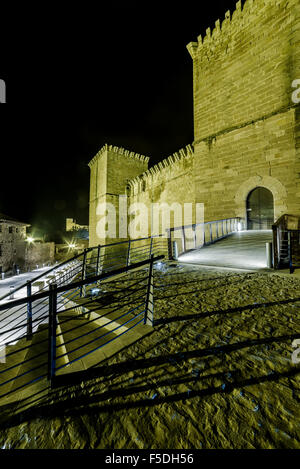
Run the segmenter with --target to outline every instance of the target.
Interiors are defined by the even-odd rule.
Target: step
[[[49,333],[47,323],[39,326],[37,331],[33,335],[31,346],[28,350],[25,358],[26,362],[19,367],[19,377],[13,383],[11,391],[14,391],[13,399],[21,403],[25,401],[27,405],[35,399],[38,399],[48,392],[50,385],[48,378]],[[58,366],[65,363],[65,359],[60,359],[57,363]],[[60,329],[58,325],[57,333],[60,334]]]
[[[99,340],[99,336],[103,334],[103,332],[99,333],[93,324],[89,323],[84,319],[74,319],[71,317],[65,322],[67,317],[64,317],[60,325],[63,336],[64,345],[57,348],[57,356],[67,353],[67,358],[69,362],[76,361],[58,371],[58,375],[60,373],[79,371],[88,368],[87,363],[91,363],[93,355],[92,354],[82,359],[78,360],[81,356],[91,351],[105,342],[104,338]],[[101,348],[97,353],[98,361],[107,358]],[[78,350],[72,351],[79,347],[83,347]],[[83,337],[77,338],[85,334],[89,334]],[[94,338],[96,341],[89,344]],[[73,331],[72,329],[76,327]]]
[[[69,362],[79,358],[79,360],[59,370],[57,374],[64,374],[70,372],[84,370],[96,365],[123,349],[125,347],[135,342],[153,330],[151,326],[144,325],[143,323],[138,325],[131,330],[127,330],[138,321],[138,318],[127,325],[123,325],[129,318],[118,320],[117,317],[121,312],[115,312],[109,315],[106,309],[101,312],[88,311],[85,317],[76,318],[76,315],[68,317],[68,322],[63,322],[67,319],[65,315],[61,320],[60,325],[64,341],[64,347],[67,354]],[[58,356],[62,354],[62,347],[59,347],[57,351]],[[96,351],[92,352],[94,348],[103,346]],[[116,331],[111,330],[119,326],[122,326]],[[113,320],[114,321],[106,326],[104,325]],[[83,354],[89,354],[82,358]],[[79,335],[83,336],[78,339]],[[102,314],[106,314],[105,318]],[[120,335],[123,331],[124,335]],[[73,350],[82,347],[78,350]]]
[[[28,383],[34,380],[36,380],[42,375],[47,374],[48,368],[48,325],[42,324],[34,334],[32,339],[31,346],[28,350],[25,358],[25,362],[20,368],[19,372],[19,376],[14,382],[12,388],[13,391],[19,391],[19,389],[23,389],[19,392],[24,392],[28,388],[29,384]]]
[[[7,355],[5,363],[0,363],[0,384],[10,380],[10,379],[15,378],[19,374],[21,366],[23,366],[19,364],[24,361],[28,350],[27,349],[23,350],[23,348],[31,345],[31,341],[27,341],[26,338],[22,338],[17,344],[7,346],[5,350],[5,354]],[[0,395],[10,393],[14,385],[14,381],[10,381],[10,382],[0,387]],[[3,397],[4,398],[0,398],[0,406],[3,402],[3,399],[6,403],[8,399]],[[1,355],[4,354],[2,350]]]

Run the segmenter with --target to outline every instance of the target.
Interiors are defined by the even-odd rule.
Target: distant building
[[[34,269],[38,266],[40,267],[54,262],[55,256],[55,242],[46,242],[35,240],[32,244],[27,242],[23,243],[23,249],[20,249],[19,254],[20,256],[19,261],[22,269],[26,271]]]
[[[32,225],[18,221],[9,216],[0,214],[0,273],[5,272],[16,274],[18,269],[20,271],[25,271],[33,269],[38,265],[46,264],[54,261],[55,245],[53,242],[44,243],[43,241],[36,238],[31,242],[27,242],[27,236],[26,229]]]
[[[20,258],[20,250],[21,246],[25,246],[26,232],[26,228],[30,226],[29,224],[23,223],[11,217],[1,214],[0,215],[0,273],[8,271],[13,270],[17,263]]]
[[[84,231],[88,232],[89,228],[89,226],[87,225],[80,225],[75,222],[77,221],[71,218],[66,218],[66,230],[67,232],[72,231]]]

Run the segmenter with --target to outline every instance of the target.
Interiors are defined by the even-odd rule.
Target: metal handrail
[[[22,332],[22,318],[24,314],[27,316],[27,338],[31,339],[33,328],[37,329],[44,320],[45,298],[47,298],[50,285],[55,282],[58,288],[68,283],[73,285],[75,278],[87,279],[87,284],[93,281],[95,274],[108,273],[137,262],[141,258],[148,258],[152,253],[161,254],[166,249],[166,245],[160,246],[164,240],[162,235],[154,235],[149,237],[123,241],[103,246],[99,246],[86,249],[81,253],[46,271],[27,282],[19,286],[2,297],[2,306],[0,303],[0,321],[6,322],[12,319],[11,327],[15,326],[14,332],[8,332],[5,325],[5,334],[2,335],[2,339],[7,343],[13,343],[14,340],[19,338],[16,331]],[[38,278],[47,277],[44,286],[36,292],[32,293],[32,285]],[[76,289],[77,293],[74,298],[74,289],[70,286],[71,295],[73,300],[79,296],[84,296],[86,285],[84,283]],[[27,296],[23,298],[15,300],[11,300],[11,295],[25,287],[27,290]],[[125,247],[125,252],[122,256],[118,256],[118,250],[114,253],[107,252],[106,248],[110,246],[114,249],[120,245]],[[64,294],[64,298],[60,297],[58,301],[60,307],[64,306],[67,302],[67,294]],[[3,299],[8,298],[8,296],[10,301],[3,303]],[[149,241],[149,245],[145,246],[145,241]],[[98,287],[99,285],[102,280],[98,280]],[[105,254],[103,255],[103,248],[105,248]],[[68,270],[64,267],[68,264]],[[53,279],[49,274],[53,273]],[[36,317],[33,321],[33,313]]]
[[[159,256],[155,257],[151,254],[151,258],[113,271],[112,273],[105,273],[92,277],[84,281],[85,284],[90,283],[96,283],[99,279],[103,279],[129,272],[134,269],[138,269],[149,264],[149,273],[145,303],[140,303],[136,306],[118,316],[88,332],[84,332],[80,335],[64,341],[63,343],[57,344],[57,337],[80,328],[95,321],[95,318],[87,320],[83,324],[72,327],[63,333],[56,334],[57,324],[57,312],[56,308],[57,300],[57,295],[61,290],[65,291],[70,288],[70,285],[62,288],[58,288],[54,285],[51,286],[49,300],[49,364],[48,368],[49,372],[48,378],[52,387],[56,378],[56,372],[74,362],[79,360],[101,348],[130,330],[142,322],[147,325],[149,319],[148,317],[149,305],[153,305],[152,292],[153,286],[153,282],[152,278],[153,274],[153,263],[164,258],[164,256]],[[96,331],[105,330],[106,326],[117,322],[117,326],[101,335],[88,341],[89,342],[76,346],[73,350],[66,351],[57,355],[57,349],[88,336]],[[111,334],[115,334],[115,337],[108,341],[87,352],[83,352],[83,349]],[[70,355],[82,349],[82,354],[67,363],[57,366],[57,360]],[[127,324],[137,319],[143,313],[144,317],[129,328],[119,334],[115,332]],[[144,306],[143,310],[129,319],[124,323],[119,324],[118,321]],[[83,281],[74,283],[77,286],[83,284]],[[134,301],[138,302],[139,298],[135,298]],[[150,322],[153,326],[153,317]]]
[[[29,283],[31,284],[44,277],[48,275],[52,272],[59,269],[68,264],[86,255],[94,250],[98,250],[100,246],[105,248],[118,246],[119,245],[125,245],[148,240],[151,239],[162,238],[164,237],[163,233],[158,235],[153,235],[148,237],[133,239],[126,240],[114,243],[107,244],[102,246],[98,245],[93,247],[87,248],[82,252],[63,262],[57,265],[55,265],[46,271],[31,279],[30,279]],[[25,282],[11,291],[0,297],[0,301],[2,301],[6,298],[19,291],[27,286],[28,282]],[[110,257],[118,257],[113,255]],[[108,256],[106,254],[104,257]],[[33,295],[36,296],[36,294]]]
[[[50,273],[57,269],[61,268],[62,266],[67,264],[75,260],[84,254],[80,253],[72,258],[60,264],[54,266],[50,269],[40,274],[36,277],[32,278],[29,283],[33,283],[35,282],[41,278],[46,276]],[[0,297],[0,301],[1,301],[7,297],[23,288],[25,288],[27,284],[27,282],[25,282],[25,283],[15,288],[15,289]],[[90,250],[95,248],[88,248]]]
[[[15,377],[9,377],[0,383],[0,390],[14,381],[26,376],[31,372],[42,368],[48,365],[48,372],[41,371],[37,377],[26,382],[22,381],[20,386],[5,390],[4,394],[0,393],[0,397],[6,396],[35,382],[46,377],[50,378],[51,386],[58,370],[90,354],[113,341],[143,322],[148,324],[148,308],[153,306],[152,291],[152,269],[153,263],[163,259],[163,255],[157,256],[151,255],[151,258],[117,269],[112,272],[106,272],[65,285],[59,286],[52,284],[49,290],[23,298],[15,300],[0,306],[0,310],[26,304],[46,298],[49,298],[49,306],[48,315],[43,316],[43,319],[48,319],[48,325],[46,329],[48,337],[34,342],[35,345],[48,342],[48,351],[39,352],[32,357],[25,354],[25,358],[0,371],[0,376],[25,364],[32,364],[28,370],[21,369]],[[78,337],[66,339],[63,343],[56,343],[57,338],[82,326],[72,327],[64,332],[56,332],[57,326],[69,321],[57,322],[56,318],[61,311],[57,308],[59,295],[69,291],[77,290],[81,287],[137,270],[149,265],[149,274],[142,281],[147,283],[142,287],[147,289],[144,295],[137,294],[141,288],[132,290],[132,296],[131,305],[137,305],[97,327],[90,332],[83,331]],[[87,336],[94,332],[111,325],[116,322],[117,325],[103,334],[84,343],[65,353],[64,351],[56,357],[56,349],[70,343]],[[83,355],[75,358],[63,365],[55,362],[61,358],[103,339],[103,338],[113,333],[113,338],[87,352],[82,351]],[[9,351],[7,357],[30,349],[31,345],[21,346],[21,349]],[[129,296],[125,288],[116,290],[117,294],[122,293],[120,299],[122,302],[125,293],[125,297]],[[119,334],[115,332],[132,321],[136,323]],[[47,355],[49,359],[41,364],[35,360]],[[128,320],[121,324],[117,322],[129,315],[133,316]],[[95,321],[94,317],[83,323],[85,325]],[[42,329],[31,333],[36,334],[46,331]],[[130,302],[121,305],[122,311]],[[137,285],[141,280],[135,282],[131,286]],[[5,331],[9,333],[17,327]],[[89,313],[84,311],[80,317]],[[40,317],[31,322],[40,321]],[[79,303],[80,308],[86,303]],[[17,340],[27,337],[23,335]],[[142,296],[146,299],[141,302]],[[108,311],[108,315],[114,311]],[[114,309],[118,311],[120,307]],[[100,315],[98,319],[104,317]],[[142,319],[138,318],[143,315]]]
[[[293,258],[295,251],[299,255],[298,249],[299,243],[293,241],[291,235],[296,233],[300,231],[299,229],[300,217],[288,214],[284,214],[272,225],[273,235],[273,260],[275,269],[279,269],[286,266],[288,257],[288,263],[291,274],[294,270],[293,263]],[[288,228],[290,219],[293,223],[297,222],[298,229]],[[283,255],[282,249],[283,245],[287,250],[287,255]]]
[[[166,230],[168,231],[181,230],[183,229],[194,228],[197,226],[214,224],[215,223],[219,223],[230,220],[240,220],[240,217],[232,217],[223,219],[216,220],[212,220],[212,221],[196,223],[188,225],[182,225],[177,227],[173,227]]]
[[[112,272],[108,272],[102,273],[98,275],[90,277],[87,279],[78,281],[61,287],[57,287],[56,292],[58,293],[62,293],[76,288],[82,286],[97,282],[99,280],[104,280],[112,276],[116,276],[149,264],[149,259],[135,263],[128,266],[117,269]],[[32,295],[31,296],[11,301],[11,302],[0,305],[0,311],[7,308],[7,306],[12,307],[28,303],[28,301],[35,301],[40,299],[49,297],[49,291],[45,291],[45,292]],[[161,260],[166,256],[161,255],[154,258],[153,261]]]

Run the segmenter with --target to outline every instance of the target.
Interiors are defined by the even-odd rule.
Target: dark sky
[[[87,164],[104,143],[111,143],[151,157],[150,164],[152,165],[193,141],[192,60],[185,46],[191,41],[196,41],[198,34],[204,36],[207,26],[214,27],[215,19],[223,19],[227,10],[234,11],[236,1],[206,2],[200,0],[187,2],[111,2],[111,7],[103,7],[102,2],[68,3],[69,9],[62,10],[62,2],[36,6],[30,12],[27,1],[23,11],[15,5],[15,11],[2,11],[0,39],[0,78],[7,81],[7,104],[0,107],[0,144],[1,166],[0,212],[10,215],[50,232],[64,227],[65,217],[73,217],[80,223],[88,223],[89,171]]]

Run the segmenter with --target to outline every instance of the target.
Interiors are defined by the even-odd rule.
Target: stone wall
[[[163,232],[162,225],[162,218],[166,213],[162,204],[168,204],[170,208],[172,204],[178,202],[181,204],[195,202],[194,173],[194,155],[192,146],[188,145],[187,147],[175,153],[151,168],[141,175],[130,181],[128,195],[130,204],[134,204],[138,203],[145,204],[148,208],[148,231],[147,235],[151,235],[151,226],[150,221],[153,216],[153,212],[156,208],[154,204],[161,204],[161,213],[159,220],[158,231],[153,225],[153,234],[160,234]],[[170,213],[170,226],[181,226],[183,219],[183,213],[175,210]]]
[[[27,270],[29,269],[36,268],[36,264],[40,267],[44,264],[51,263],[54,261],[55,251],[55,242],[40,243],[36,242],[36,243],[21,245],[19,247],[19,260],[18,262],[23,270]]]
[[[204,202],[206,221],[234,216],[246,217],[246,200],[250,191],[260,185],[272,191],[274,199],[275,219],[284,213],[300,214],[299,179],[300,174],[299,135],[295,132],[299,125],[299,106],[292,101],[292,82],[300,76],[300,3],[294,0],[246,0],[243,10],[239,1],[231,19],[228,11],[223,22],[217,21],[214,30],[207,29],[205,38],[198,37],[198,42],[187,45],[194,63],[194,78],[195,164],[194,168],[196,201]]]
[[[296,157],[294,136],[295,120],[295,109],[291,109],[287,112],[279,113],[266,120],[262,120],[241,129],[237,129],[214,138],[210,143],[203,141],[195,146],[195,182],[196,200],[205,202],[205,215],[206,221],[237,216],[246,218],[246,199],[251,190],[259,186],[265,187],[272,192],[274,198],[275,220],[285,213],[300,214],[300,197],[296,195],[299,190],[297,180],[297,173],[299,173],[299,161]]]
[[[26,231],[26,226],[7,221],[7,222],[2,221],[0,224],[0,272],[5,272],[10,271],[13,267],[13,265],[16,261],[17,252],[19,243],[25,243]]]

